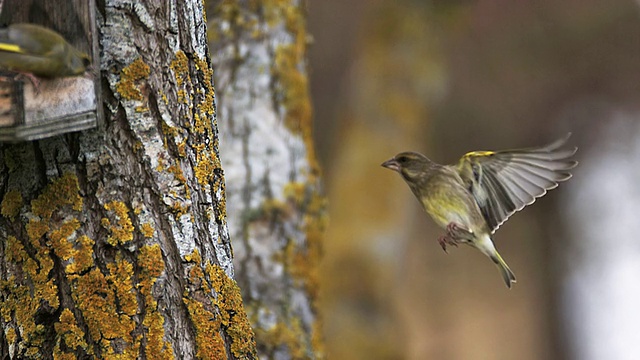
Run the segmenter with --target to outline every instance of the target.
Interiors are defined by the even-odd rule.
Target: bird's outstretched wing
[[[571,177],[569,170],[576,166],[577,162],[570,159],[577,151],[577,147],[566,149],[561,149],[571,135],[570,133],[566,136],[544,147],[513,150],[497,151],[479,151],[466,153],[460,160],[457,166],[457,170],[478,204],[485,219],[492,233],[514,213],[533,203],[538,198],[544,195],[549,190],[557,187],[559,182],[565,181]]]

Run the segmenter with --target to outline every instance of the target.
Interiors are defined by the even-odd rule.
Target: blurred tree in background
[[[308,359],[323,358],[322,333],[317,311],[318,276],[317,269],[320,258],[320,240],[326,221],[324,197],[320,193],[320,171],[316,160],[312,138],[311,107],[307,76],[307,50],[306,9],[304,1],[225,1],[207,0],[209,37],[218,105],[221,159],[225,175],[230,236],[233,242],[235,273],[251,323],[255,331],[259,357],[263,359]]]

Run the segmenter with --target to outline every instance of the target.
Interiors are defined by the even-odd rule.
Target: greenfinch
[[[67,42],[61,35],[54,31],[38,25],[23,23],[10,25],[0,30],[0,68],[7,70],[48,78],[74,76],[83,74],[91,62],[88,55],[80,51]]]
[[[403,152],[383,163],[382,166],[398,172],[406,182],[425,210],[440,227],[446,229],[446,233],[437,240],[446,253],[446,245],[466,244],[478,249],[496,264],[508,289],[517,281],[514,274],[495,248],[491,236],[511,215],[529,205],[562,182],[568,180],[572,176],[570,172],[578,163],[570,159],[577,151],[577,147],[562,149],[571,134],[543,147],[514,150],[494,151],[477,151],[466,153],[455,165],[441,165],[416,152]]]

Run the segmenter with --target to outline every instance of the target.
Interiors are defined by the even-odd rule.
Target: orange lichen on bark
[[[94,241],[85,235],[81,235],[76,242],[76,249],[73,250],[72,255],[73,261],[66,266],[65,271],[68,274],[78,274],[85,271],[89,270],[94,264],[93,259],[93,249]]]
[[[196,332],[196,357],[203,359],[226,359],[227,357],[224,341],[220,333],[220,322],[215,318],[217,317],[213,310],[207,309],[204,304],[185,295],[184,301],[191,316]]]
[[[185,82],[189,82],[190,80],[188,63],[188,59],[185,53],[181,49],[175,53],[175,59],[171,62],[170,66],[174,73],[175,78],[177,82],[178,88],[182,88]]]
[[[144,300],[144,318],[142,322],[143,326],[147,329],[145,336],[147,341],[146,342],[145,354],[148,359],[174,359],[171,345],[164,340],[164,319],[158,310],[158,305],[152,294],[153,286],[158,278],[164,270],[164,262],[159,244],[154,245],[144,246],[140,248],[138,256],[138,264],[141,270],[140,281],[138,284],[138,288]]]
[[[206,60],[207,59],[196,58],[195,61],[196,69],[202,72],[202,79],[204,86],[204,99],[199,106],[199,110],[208,118],[212,119],[215,114],[215,91],[213,85],[213,71]]]
[[[17,190],[13,189],[6,192],[0,206],[0,214],[3,216],[12,220],[19,214],[20,209],[23,205],[23,201],[22,194]]]
[[[231,340],[230,349],[235,358],[256,358],[255,350],[256,346],[253,332],[244,309],[239,289],[235,281],[227,276],[225,272],[218,265],[213,265],[208,261],[203,266],[201,256],[196,249],[192,254],[185,256],[185,260],[190,263],[191,268],[188,273],[188,280],[193,286],[185,291],[184,299],[196,329],[197,357],[221,359],[227,357],[224,341],[222,336],[223,332]]]
[[[52,219],[53,214],[57,211],[69,208],[74,211],[81,211],[83,203],[80,196],[77,178],[72,174],[66,174],[47,185],[38,197],[31,201],[29,210],[32,215],[24,230],[26,238],[19,239],[14,236],[7,236],[5,247],[6,263],[11,275],[8,279],[0,282],[4,299],[0,313],[13,335],[11,344],[22,348],[20,355],[31,356],[37,354],[48,333],[47,327],[53,324],[37,323],[38,314],[53,314],[59,308],[58,289],[53,273],[55,255],[63,261],[69,261],[73,252],[73,247],[69,241],[75,234],[80,224],[75,218],[67,218],[63,221],[59,219]],[[19,345],[13,342],[20,341]]]
[[[203,269],[201,267],[202,259],[197,248],[193,253],[185,256],[185,260],[189,263],[188,280],[193,286],[186,289],[183,297],[195,328],[196,332],[196,356],[200,358],[223,359],[227,358],[224,341],[220,333],[221,329],[221,322],[212,303],[211,299],[213,295],[210,288],[205,281]]]
[[[65,358],[61,349],[61,342],[64,342],[64,347],[72,351],[72,352],[79,348],[84,349],[88,348],[87,344],[84,338],[85,334],[78,326],[75,316],[69,309],[65,308],[60,315],[59,321],[55,323],[54,327],[59,337],[56,344],[56,349],[54,350],[54,354],[58,354],[58,358]],[[72,353],[67,353],[67,357],[75,355]]]
[[[70,237],[80,228],[80,222],[74,218],[62,224],[59,229],[50,231],[48,235],[48,238],[51,244],[52,249],[56,254],[59,257],[64,261],[69,260],[74,255],[73,244],[67,239]]]
[[[137,100],[141,101],[143,99],[141,90],[140,89],[136,82],[149,77],[150,71],[150,67],[139,57],[123,69],[120,74],[120,80],[116,86],[116,90],[124,100]]]
[[[215,304],[220,311],[221,324],[226,328],[225,332],[231,339],[230,349],[234,356],[238,358],[256,358],[255,348],[256,349],[255,337],[250,323],[244,308],[240,290],[236,282],[232,279],[228,277],[221,267],[207,263],[206,270],[214,290],[218,295],[215,299]]]
[[[185,90],[185,83],[190,83],[191,81],[189,68],[188,63],[188,59],[185,53],[181,50],[175,53],[175,59],[171,62],[170,66],[174,73],[178,90],[177,93],[177,98],[178,102],[184,104],[188,104],[190,100],[187,96],[187,92]]]
[[[110,232],[107,241],[110,245],[115,246],[119,244],[123,244],[129,241],[133,240],[133,234],[134,228],[128,213],[129,210],[123,202],[119,201],[112,201],[104,205],[105,209],[113,212],[117,221],[114,226],[108,218],[103,218],[101,222],[102,226]]]
[[[98,347],[97,351],[104,355],[117,355],[111,342],[120,339],[122,344],[132,344],[132,348],[126,348],[127,353],[138,354],[140,345],[131,334],[135,327],[132,317],[136,312],[131,310],[131,306],[126,306],[125,310],[131,312],[128,314],[117,306],[120,300],[128,301],[126,293],[131,290],[131,281],[128,277],[128,265],[123,265],[118,269],[114,269],[115,274],[107,277],[97,268],[93,268],[84,275],[72,275],[72,293],[76,306],[80,310],[89,330],[90,335]],[[124,279],[126,284],[113,284],[114,279]],[[119,260],[125,263],[126,260]]]
[[[140,228],[140,231],[145,238],[152,238],[155,232],[155,230],[152,224],[148,223],[143,223]]]
[[[50,218],[53,212],[65,206],[70,206],[74,211],[82,211],[83,202],[79,192],[78,178],[73,174],[68,173],[55,180],[44,189],[41,195],[37,198],[31,201],[31,210],[33,214],[47,220]]]
[[[128,261],[124,260],[120,254],[117,254],[115,262],[107,264],[107,268],[110,274],[106,276],[106,280],[113,290],[115,298],[117,298],[118,309],[118,313],[130,316],[136,315],[138,308],[137,300],[133,288],[133,264]]]

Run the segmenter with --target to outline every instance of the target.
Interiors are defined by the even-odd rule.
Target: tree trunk
[[[219,159],[212,71],[207,50],[202,2],[193,0],[136,2],[105,0],[98,11],[105,124],[103,129],[1,147],[0,176],[1,213],[0,230],[0,358],[137,358],[224,359],[255,358],[255,341],[235,282],[225,206],[225,188]]]
[[[230,235],[234,242],[234,263],[249,317],[255,330],[259,357],[266,359],[297,359],[324,358],[317,310],[317,270],[320,254],[320,237],[325,224],[325,199],[320,194],[319,175],[311,135],[311,111],[306,66],[307,42],[305,2],[291,0],[278,2],[248,2],[208,1],[209,35],[220,107],[221,151],[227,184]]]

